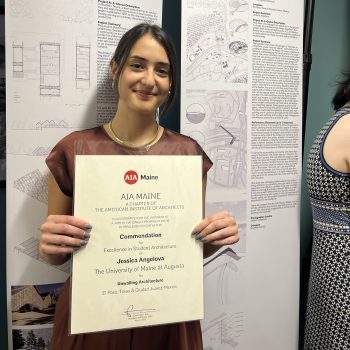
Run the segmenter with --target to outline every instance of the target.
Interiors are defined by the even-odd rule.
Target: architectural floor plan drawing
[[[247,93],[243,91],[229,91],[187,90],[186,122],[183,128],[187,134],[196,140],[203,148],[214,164],[208,173],[208,177],[216,186],[239,189],[245,189],[247,180],[247,164],[246,160],[247,138],[247,122],[246,109]]]
[[[197,82],[204,81],[230,83],[247,83],[248,79],[248,11],[249,9],[248,2],[243,0],[231,1],[209,1],[187,1],[187,9],[189,14],[186,19],[187,31],[186,64],[186,82]]]

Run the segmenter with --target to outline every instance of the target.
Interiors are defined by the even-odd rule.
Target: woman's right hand
[[[39,253],[42,258],[52,264],[58,265],[63,263],[68,260],[70,254],[81,247],[86,245],[90,237],[91,225],[86,221],[77,217],[69,215],[49,215],[44,223],[40,226],[41,234],[39,245]]]

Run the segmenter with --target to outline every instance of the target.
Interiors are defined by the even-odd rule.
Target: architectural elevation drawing
[[[202,82],[200,81],[231,83],[247,83],[248,79],[248,2],[243,0],[232,1],[216,1],[212,0],[202,1],[187,0],[187,9],[188,15],[186,16],[187,36],[186,59],[186,72],[185,74],[186,82]]]
[[[68,129],[68,127],[69,127],[67,122],[63,120],[56,121],[52,120],[43,120],[45,121],[40,121],[35,124],[35,129],[40,129],[38,130],[47,129],[57,128],[59,129],[63,128]]]
[[[40,95],[56,96],[60,96],[60,58],[60,44],[52,43],[40,43]]]
[[[90,45],[78,44],[77,42],[76,47],[76,88],[79,89],[89,89],[90,87],[90,59],[91,49]]]
[[[15,131],[24,130],[29,130],[46,131],[54,129],[58,129],[62,130],[63,129],[67,130],[71,128],[66,120],[58,119],[57,120],[51,119],[44,119],[40,120],[29,118],[33,116],[31,114],[26,121],[24,118],[15,120],[9,124],[8,128]],[[33,117],[36,118],[35,114]]]
[[[7,155],[8,154],[10,154],[15,156],[17,155],[34,156],[43,157],[43,162],[53,148],[52,146],[44,146],[26,145],[22,145],[16,146],[18,145],[12,145],[12,147],[8,149]]]
[[[16,78],[23,78],[23,43],[13,43],[12,46],[13,55],[12,66],[13,77]]]
[[[27,95],[22,91],[29,91],[26,89],[30,88],[31,102],[41,104],[49,100],[56,103],[63,101],[66,106],[75,105],[81,106],[87,103],[90,94],[90,87],[92,83],[91,50],[91,46],[88,44],[73,42],[74,38],[69,42],[62,45],[59,40],[63,34],[31,33],[17,33],[12,38],[13,40],[11,54],[13,84],[17,87],[16,94],[11,96],[16,103],[24,103],[23,98]]]

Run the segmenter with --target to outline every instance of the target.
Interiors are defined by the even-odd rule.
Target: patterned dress
[[[323,157],[323,150],[324,142],[330,130],[342,117],[350,113],[350,107],[344,107],[339,109],[323,128],[318,135],[310,152],[307,165],[307,179],[313,215],[313,245],[308,297],[304,346],[304,350],[350,350],[350,345],[350,173],[337,172],[328,165]]]

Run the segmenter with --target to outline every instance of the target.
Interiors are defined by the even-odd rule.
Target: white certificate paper
[[[191,230],[202,220],[202,158],[198,156],[105,156],[76,156],[74,200],[74,215],[88,220],[93,227],[89,244],[74,253],[72,267],[71,311],[70,328],[71,334],[136,327],[200,319],[203,319],[203,264],[202,245],[191,236]]]

